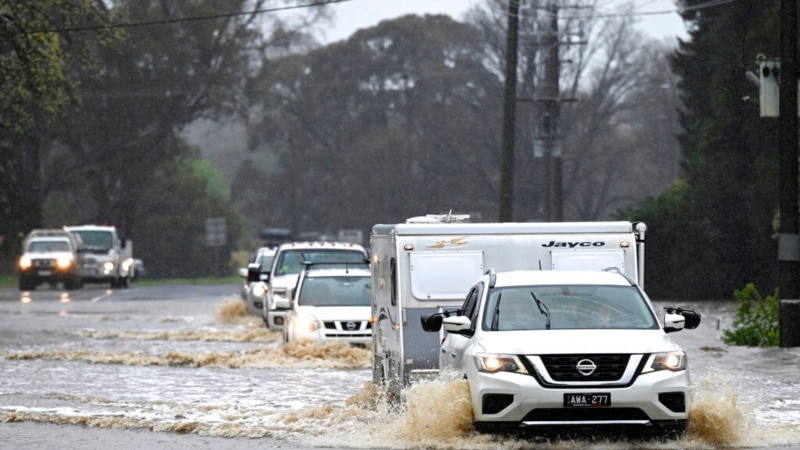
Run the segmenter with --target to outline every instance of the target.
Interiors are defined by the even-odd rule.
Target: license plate
[[[38,275],[41,276],[49,276],[53,273],[51,271],[47,270],[40,270],[39,272],[38,270]]]
[[[566,393],[564,396],[564,407],[607,407],[611,405],[610,393]]]

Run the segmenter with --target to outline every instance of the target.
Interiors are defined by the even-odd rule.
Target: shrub
[[[736,290],[733,295],[738,301],[737,316],[733,323],[733,329],[724,331],[723,340],[726,344],[733,345],[760,346],[777,346],[779,342],[779,310],[778,289],[776,288],[773,295],[762,298],[753,283],[749,283],[741,290]]]

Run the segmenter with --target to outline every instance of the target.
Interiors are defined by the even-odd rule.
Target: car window
[[[304,268],[303,261],[317,262],[340,262],[359,263],[363,262],[366,257],[364,253],[358,250],[330,249],[298,249],[296,250],[287,250],[280,252],[276,266],[276,275],[299,274]]]
[[[653,329],[658,327],[657,321],[638,290],[632,286],[608,286],[561,285],[557,286],[516,286],[493,289],[488,296],[482,325],[485,330],[495,330],[546,329],[549,318],[549,329]]]
[[[37,241],[29,243],[28,250],[33,253],[52,252],[69,252],[70,250],[69,244],[65,241]]]
[[[271,255],[262,255],[258,257],[259,270],[263,272],[270,270],[274,259],[274,255],[270,254]]]
[[[324,277],[306,277],[299,293],[298,304],[302,306],[369,306],[371,302],[371,280],[369,276],[326,276]]]
[[[476,312],[476,305],[477,305],[481,290],[481,284],[478,284],[471,289],[467,296],[463,305],[461,309],[461,315],[469,317],[471,320],[475,318]]]

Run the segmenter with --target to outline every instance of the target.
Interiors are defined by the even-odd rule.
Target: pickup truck
[[[33,290],[43,283],[47,283],[52,286],[63,283],[65,289],[71,290],[82,287],[81,268],[85,249],[79,236],[64,229],[35,229],[30,232],[23,242],[23,253],[18,263],[19,283],[20,290]]]

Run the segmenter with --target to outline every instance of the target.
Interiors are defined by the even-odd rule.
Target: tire
[[[117,283],[119,288],[121,288],[126,289],[131,287],[131,278],[129,277],[124,277],[119,279],[118,283]]]
[[[24,291],[25,290],[35,290],[37,286],[35,281],[32,280],[26,277],[20,276],[19,281],[19,289]]]
[[[654,423],[653,434],[653,438],[663,440],[671,440],[678,439],[686,433],[687,427],[687,420],[677,420],[675,421],[660,421]]]
[[[64,281],[64,288],[67,290],[74,290],[79,288],[80,286],[80,279],[72,278],[71,278]]]
[[[475,422],[474,425],[475,430],[482,434],[496,434],[505,435],[510,434],[519,428],[519,424],[514,422]]]

